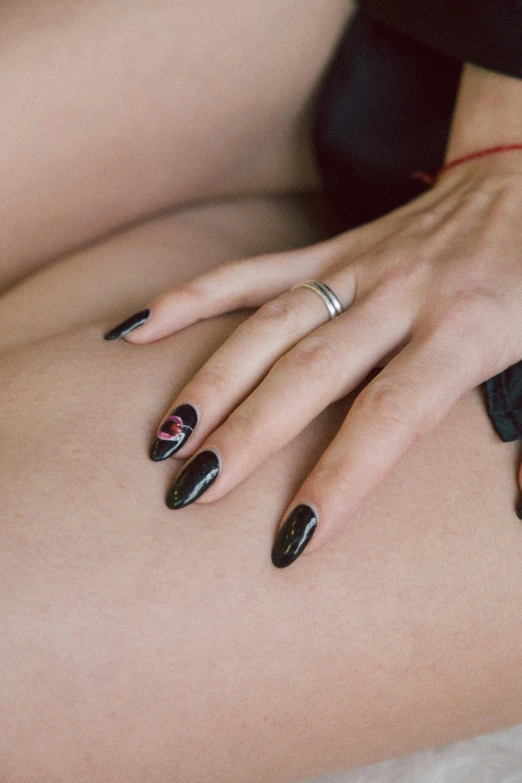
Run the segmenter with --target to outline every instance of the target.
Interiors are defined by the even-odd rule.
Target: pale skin
[[[5,194],[0,215],[0,235],[6,247],[0,335],[0,507],[0,656],[2,703],[0,714],[0,777],[8,783],[186,783],[280,783],[302,780],[508,726],[521,721],[522,538],[515,512],[519,443],[501,444],[486,415],[480,389],[467,390],[432,431],[414,445],[328,543],[283,572],[271,566],[269,552],[281,516],[337,434],[359,389],[328,407],[223,498],[175,512],[165,507],[164,496],[179,463],[152,464],[146,453],[159,415],[252,312],[238,312],[207,318],[147,347],[104,342],[102,336],[115,322],[181,281],[188,281],[228,261],[316,246],[327,238],[322,219],[313,219],[300,192],[317,188],[316,172],[295,128],[349,11],[345,3],[278,3],[255,6],[266,10],[265,24],[254,24],[246,3],[233,9],[240,32],[228,61],[209,8],[225,15],[230,4],[147,4],[152,24],[143,26],[143,3],[122,6],[119,31],[140,29],[140,50],[99,48],[97,42],[112,29],[114,6],[85,4],[77,17],[63,5],[7,4],[5,16],[13,48],[3,47],[5,85],[2,117],[12,156],[39,166],[36,182],[2,158]],[[216,99],[215,113],[240,125],[241,141],[209,149],[180,90],[195,72],[178,45],[187,39],[181,18],[205,51],[216,42],[210,78],[227,87]],[[86,56],[68,59],[59,84],[25,58],[37,52],[42,28],[54,32],[41,42],[49,64],[81,44],[95,52],[100,75],[82,68]],[[34,102],[19,103],[17,97],[30,72],[42,115],[34,126]],[[147,126],[134,122],[136,78],[149,107]],[[82,96],[92,96],[104,120],[91,128]],[[250,71],[251,55],[270,44],[272,72],[265,74],[264,58]],[[268,162],[245,155],[262,137]],[[68,179],[78,201],[52,197]],[[289,29],[309,47],[288,49]],[[261,37],[237,47],[246,30]],[[292,116],[281,112],[298,90]],[[229,165],[243,153],[249,169]],[[139,216],[141,223],[104,237]],[[246,100],[259,114],[237,111]],[[199,112],[211,120],[207,98]],[[126,109],[112,99],[128,95]],[[122,156],[121,137],[130,145]]]
[[[299,504],[307,504],[315,512],[316,527],[297,554],[316,552],[335,535],[414,443],[433,429],[464,393],[522,358],[521,271],[520,230],[522,223],[522,150],[470,161],[444,173],[431,191],[378,220],[303,250],[233,262],[171,289],[150,303],[151,317],[123,339],[136,345],[158,340],[205,317],[240,308],[262,305],[248,321],[244,322],[178,394],[168,410],[189,402],[199,411],[198,426],[174,457],[192,458],[209,451],[219,455],[219,476],[192,502],[209,503],[222,498],[301,431],[327,406],[352,391],[377,366],[386,368],[359,394],[336,438],[320,458],[283,515],[284,519]],[[467,64],[464,69],[446,157],[447,162],[476,149],[522,139],[522,81]],[[345,312],[325,324],[325,306],[315,293],[293,286],[307,278],[322,280],[336,293]]]

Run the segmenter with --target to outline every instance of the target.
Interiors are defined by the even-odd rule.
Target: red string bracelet
[[[439,169],[437,173],[433,176],[423,172],[417,171],[411,173],[411,177],[421,180],[430,187],[434,185],[442,174],[447,170],[466,161],[499,152],[518,150],[522,150],[522,143],[514,143],[516,144],[503,145],[492,147],[469,154],[449,162]]]

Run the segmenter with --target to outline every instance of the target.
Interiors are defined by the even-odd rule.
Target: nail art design
[[[218,476],[220,471],[219,460],[216,454],[211,451],[203,451],[198,454],[181,472],[169,491],[166,500],[167,506],[172,509],[177,509],[185,507],[200,497]]]
[[[170,415],[165,421],[158,433],[158,439],[169,441],[174,439],[182,433],[183,421],[179,416],[174,415]]]
[[[192,405],[184,404],[176,407],[160,426],[156,434],[156,439],[152,445],[149,454],[150,458],[154,461],[161,461],[171,456],[178,451],[192,433],[198,421],[198,415],[196,410]]]
[[[145,323],[151,315],[151,309],[145,309],[134,314],[108,332],[104,336],[104,340],[113,340],[124,336]]]
[[[293,563],[306,547],[315,531],[317,524],[317,515],[308,505],[300,504],[294,508],[280,529],[272,550],[271,557],[273,565],[279,568],[283,568]]]

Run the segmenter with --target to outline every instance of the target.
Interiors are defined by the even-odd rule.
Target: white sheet
[[[302,783],[522,783],[522,725],[448,746],[357,769],[347,772],[307,781]]]

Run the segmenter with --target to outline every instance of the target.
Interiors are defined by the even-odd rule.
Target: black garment
[[[375,20],[428,45],[449,56],[464,62],[470,62],[486,68],[522,78],[522,0],[360,0],[360,7]]]
[[[382,216],[424,192],[427,185],[411,177],[411,172],[418,170],[434,174],[443,164],[455,101],[457,96],[463,61],[468,51],[468,34],[460,32],[461,50],[454,48],[458,43],[456,34],[438,42],[436,48],[377,21],[360,8],[345,31],[320,90],[314,128],[314,146],[326,193],[338,217],[337,232],[344,231]],[[522,438],[522,360],[484,383],[487,410],[497,434],[504,442]],[[419,15],[420,0],[362,0],[362,6],[387,14],[399,24],[404,14],[406,30],[415,27],[411,18]],[[486,22],[483,6],[488,4],[492,15],[501,7],[522,15],[522,0],[496,0],[494,7],[483,0],[461,0],[462,8],[473,6],[482,9],[482,22]],[[422,11],[430,21],[428,29],[442,29],[434,12],[427,9],[459,6],[459,0],[449,0],[445,3],[429,0]],[[518,65],[522,76],[522,47],[518,53],[519,60],[502,60],[502,51],[493,62],[509,67]],[[488,51],[479,64],[486,65],[491,62]],[[457,56],[445,54],[447,41]],[[427,37],[430,43],[437,33],[432,33]]]

